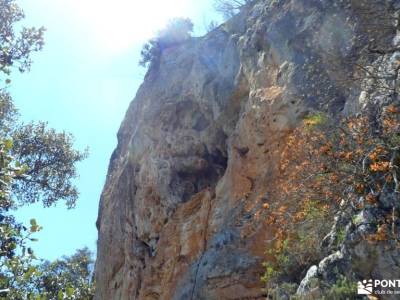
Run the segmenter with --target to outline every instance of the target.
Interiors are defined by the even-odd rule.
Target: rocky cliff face
[[[96,273],[98,299],[260,299],[266,296],[260,278],[264,271],[261,263],[266,260],[266,241],[271,239],[273,228],[265,222],[265,203],[271,204],[280,200],[269,197],[278,169],[279,157],[285,137],[310,110],[321,110],[334,115],[353,113],[362,109],[359,98],[361,92],[364,103],[371,93],[363,90],[359,81],[342,80],[355,70],[348,60],[357,61],[371,39],[391,36],[394,30],[382,28],[377,32],[367,26],[365,8],[380,4],[392,8],[396,1],[364,1],[277,0],[273,1],[259,1],[202,38],[194,38],[179,45],[164,50],[159,63],[151,66],[142,85],[130,106],[118,134],[118,146],[112,156],[106,183],[102,194],[97,225],[99,233]],[[302,284],[301,292],[305,293],[308,279],[319,272],[315,265]],[[394,251],[391,255],[393,264],[400,265],[399,256]],[[377,263],[370,266],[370,273],[379,267]],[[397,270],[385,275],[400,274]],[[385,58],[391,60],[393,53]]]

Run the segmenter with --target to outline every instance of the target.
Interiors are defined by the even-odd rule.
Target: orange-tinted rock
[[[338,64],[357,46],[351,38],[359,29],[346,22],[336,22],[345,35],[332,40],[321,34],[327,20],[338,18],[345,20],[353,15],[353,11],[332,1],[281,0],[277,1],[258,1],[251,7],[207,35],[164,50],[158,65],[151,66],[142,85],[130,106],[118,134],[118,146],[111,159],[109,171],[101,199],[97,225],[99,230],[98,253],[96,269],[97,299],[190,299],[260,299],[264,297],[263,284],[260,280],[267,242],[273,235],[274,228],[265,221],[271,203],[279,201],[268,197],[279,171],[277,163],[285,136],[310,109],[317,108],[339,113],[354,98],[345,91],[336,66],[331,63],[332,58],[321,55],[321,47],[333,47]]]

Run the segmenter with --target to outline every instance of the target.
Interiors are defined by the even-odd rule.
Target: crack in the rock
[[[203,260],[205,252],[206,252],[208,240],[207,239],[208,228],[209,224],[209,220],[211,212],[212,204],[212,198],[214,197],[210,197],[208,201],[208,207],[207,211],[206,222],[204,230],[203,240],[204,240],[202,252],[199,259],[197,264],[196,269],[193,286],[192,288],[191,295],[190,299],[193,300],[194,294],[196,289],[198,274],[200,267],[201,264]]]

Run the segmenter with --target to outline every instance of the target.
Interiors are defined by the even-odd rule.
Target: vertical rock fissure
[[[203,249],[197,264],[195,274],[194,281],[191,293],[191,298],[189,299],[193,300],[194,298],[194,294],[196,289],[197,283],[198,274],[200,266],[203,260],[204,255],[206,251],[208,242],[207,236],[208,234],[209,220],[211,212],[212,206],[212,200],[214,197],[214,192],[212,196],[212,197],[209,198],[207,212],[203,238]]]

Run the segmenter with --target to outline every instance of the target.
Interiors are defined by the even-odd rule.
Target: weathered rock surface
[[[266,241],[271,238],[272,229],[264,222],[262,206],[266,202],[280,201],[268,197],[277,173],[277,158],[280,154],[282,138],[312,109],[320,109],[335,114],[357,110],[360,87],[356,82],[342,82],[346,74],[354,71],[346,62],[347,58],[355,56],[364,45],[366,33],[361,21],[360,5],[369,1],[276,0],[258,2],[204,37],[192,39],[180,45],[164,50],[159,64],[151,66],[142,85],[130,106],[118,134],[118,146],[112,156],[106,183],[102,194],[97,225],[99,230],[98,253],[96,268],[97,299],[261,299],[265,297],[260,279],[263,272],[262,262],[266,259],[265,249]]]

